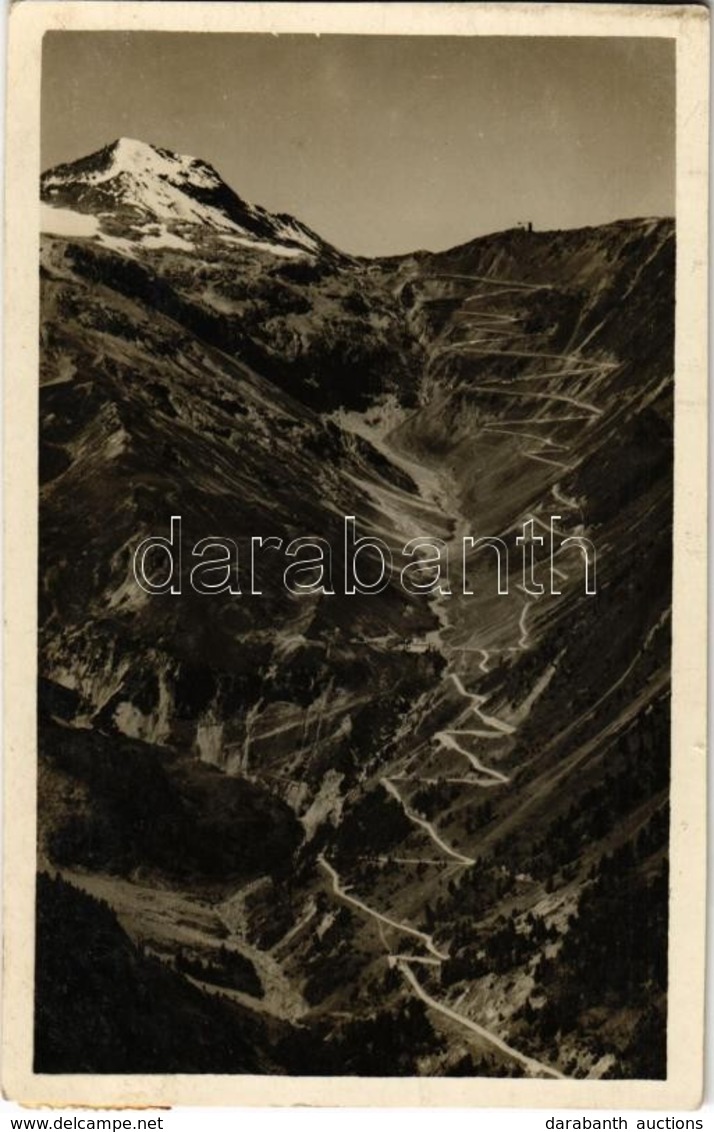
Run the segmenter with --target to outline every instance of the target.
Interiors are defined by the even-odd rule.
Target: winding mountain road
[[[424,829],[435,844],[446,854],[464,865],[471,866],[475,864],[475,860],[459,852],[448,845],[443,840],[435,829],[432,823],[418,815],[404,800],[390,779],[384,777],[379,780],[389,794],[397,800],[409,820],[416,825]]]
[[[617,365],[599,360],[590,362],[578,352],[558,353],[517,348],[519,336],[515,315],[473,308],[480,301],[510,292],[550,290],[550,286],[479,276],[444,274],[441,278],[488,283],[488,294],[476,293],[469,296],[470,309],[463,308],[458,321],[467,338],[438,342],[432,356],[461,351],[464,358],[497,355],[544,361],[544,372],[524,374],[524,382],[557,382],[557,393],[550,387],[508,388],[496,383],[478,388],[478,393],[519,399],[524,404],[537,403],[527,419],[503,419],[484,428],[485,432],[516,437],[523,457],[557,469],[561,476],[571,470],[567,455],[571,447],[546,432],[544,427],[577,420],[586,427],[603,412],[588,396]],[[433,823],[407,803],[396,782],[458,782],[470,787],[496,788],[510,784],[510,776],[486,764],[469,749],[470,741],[507,741],[530,706],[527,698],[511,724],[484,709],[489,697],[466,689],[460,674],[448,670],[443,677],[468,704],[454,722],[469,712],[476,717],[477,726],[443,727],[427,739],[466,758],[475,777],[463,778],[452,774],[420,777],[412,765],[420,743],[399,772],[378,779],[382,787],[399,804],[409,821],[424,832],[444,856],[443,869],[453,871],[475,865],[475,859],[446,842]],[[428,1008],[475,1035],[500,1054],[518,1064],[530,1076],[563,1079],[563,1073],[519,1051],[494,1032],[432,996],[416,976],[412,967],[437,968],[450,956],[436,944],[432,935],[375,910],[365,901],[349,893],[334,868],[321,853],[317,860],[331,879],[333,894],[376,923],[389,965],[398,969],[409,988]],[[418,490],[418,497],[394,485],[369,484],[368,492],[381,511],[399,528],[399,520],[411,530],[427,515],[458,513],[458,505],[439,473],[391,450],[386,436],[369,436],[370,441],[389,459],[409,475]],[[500,651],[481,646],[459,648],[442,641],[443,630],[451,628],[444,597],[435,596],[431,603],[440,627],[426,637],[446,654],[472,652],[480,654],[479,672],[488,673],[491,653]],[[521,653],[532,646],[529,612],[537,599],[526,593],[518,621],[518,640],[511,650]],[[426,954],[393,953],[384,933],[388,927],[418,942]],[[549,489],[554,502],[571,512],[579,510],[579,502],[564,495],[557,482]],[[389,857],[385,861],[438,866],[437,860]],[[467,519],[459,514],[451,536],[456,542]],[[554,416],[556,402],[573,407],[577,412]],[[535,513],[527,516],[550,533],[552,529]],[[538,694],[553,672],[545,672],[533,693]],[[552,530],[555,537],[566,538],[564,531]],[[555,574],[568,580],[561,569]],[[504,348],[497,349],[500,337]]]
[[[377,922],[381,923],[419,939],[430,953],[438,960],[445,960],[449,957],[448,952],[441,951],[435,944],[431,935],[396,920],[377,911],[358,898],[350,895],[345,888],[341,885],[339,876],[335,869],[325,858],[323,853],[317,857],[318,862],[331,878],[334,895],[352,905]]]
[[[410,966],[411,958],[395,957],[397,967],[417,995],[428,1007],[473,1032],[504,1055],[522,1065],[530,1075],[538,1077],[546,1076],[558,1079],[565,1079],[564,1075],[557,1070],[520,1052],[489,1030],[435,999],[425,991],[414,974]]]

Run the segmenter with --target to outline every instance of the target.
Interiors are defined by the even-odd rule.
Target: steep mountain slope
[[[431,930],[449,961],[410,968],[426,988],[477,1020],[492,1019],[523,1052],[535,1052],[572,1073],[650,1075],[664,1067],[663,993],[667,985],[665,958],[671,506],[672,229],[668,223],[643,222],[575,233],[506,233],[422,262],[407,284],[412,316],[432,345],[426,379],[432,384],[424,405],[392,434],[390,441],[448,469],[465,530],[501,535],[514,551],[513,532],[530,518],[546,549],[535,548],[542,562],[525,594],[520,556],[511,559],[509,595],[495,598],[496,572],[491,549],[469,555],[470,594],[443,600],[441,642],[449,664],[440,693],[430,699],[391,780],[409,811],[432,823],[441,840],[476,863],[455,876],[444,869],[410,901],[409,867],[363,876],[348,852],[342,876],[379,909],[384,893],[400,892],[401,920]],[[598,551],[598,593],[585,597],[580,548],[557,553],[553,595],[547,560],[551,523],[559,545],[562,535],[587,536]],[[609,264],[606,275],[592,267],[593,259]]]
[[[257,1014],[266,1068],[299,1072],[655,1076],[663,1075],[666,985],[674,233],[670,221],[634,221],[572,232],[503,232],[446,252],[367,262],[345,257],[295,221],[244,203],[204,163],[126,140],[43,176],[40,597],[40,862],[112,908],[131,939],[197,990],[208,987]],[[403,544],[419,535],[439,540],[450,557],[449,593],[409,593],[396,574],[379,594],[344,594],[345,515],[355,515],[357,533],[383,539],[401,568]],[[169,534],[170,515],[182,515],[181,594],[147,595],[135,582],[131,557],[143,537]],[[306,534],[331,544],[334,593],[295,596],[285,587],[286,543]],[[241,593],[197,594],[190,586],[191,546],[210,534],[234,539]],[[252,554],[256,535],[283,541]],[[490,546],[463,545],[464,536],[489,536]]]

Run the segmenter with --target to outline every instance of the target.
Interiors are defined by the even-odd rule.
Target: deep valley
[[[245,203],[206,164],[125,138],[87,158],[44,174],[41,266],[38,917],[35,1068],[39,1072],[287,1073],[304,1075],[661,1078],[666,1075],[675,234],[672,220],[648,218],[561,232],[511,228],[446,251],[369,260],[342,254],[298,221]],[[284,583],[284,554],[261,551],[259,593],[197,593],[190,583],[191,554],[180,556],[181,594],[149,594],[137,586],[131,562],[141,539],[168,535],[171,515],[181,515],[186,547],[218,534],[237,541],[321,536],[332,545],[335,577],[344,577],[344,516],[399,557],[409,539],[438,539],[455,572],[451,593],[409,591],[395,574],[379,593],[292,594]],[[529,586],[515,540],[525,529],[538,541]],[[587,593],[583,539],[597,550],[597,592]],[[463,552],[465,535],[492,540]],[[551,531],[558,539],[551,575],[548,551]]]

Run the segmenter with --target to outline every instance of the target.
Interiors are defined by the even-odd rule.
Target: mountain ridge
[[[276,239],[280,236],[287,247],[301,248],[306,254],[327,253],[366,263],[398,263],[413,257],[418,259],[445,256],[471,251],[480,244],[506,232],[532,236],[550,237],[561,231],[582,232],[626,226],[638,227],[673,222],[671,217],[640,216],[616,219],[570,229],[541,229],[529,232],[521,225],[479,235],[447,248],[436,251],[426,248],[385,255],[351,255],[336,248],[306,224],[287,211],[272,213],[260,206],[245,201],[221,176],[213,165],[199,157],[179,154],[165,147],[137,139],[122,136],[86,156],[51,166],[41,174],[41,199],[55,208],[64,206],[65,201],[87,212],[96,211],[99,204],[116,205],[121,199],[120,194],[112,200],[111,194],[94,196],[90,191],[92,187],[118,178],[136,176],[137,172],[153,168],[154,177],[159,180],[177,181],[184,192],[193,188],[206,203],[211,199],[211,190],[226,210],[222,216],[219,209],[194,214],[193,222],[228,231],[235,226],[262,238]],[[190,214],[182,216],[175,212],[164,212],[162,219],[191,221]],[[87,194],[68,192],[68,183],[86,187]],[[144,201],[144,209],[151,212],[151,201]]]
[[[168,223],[179,233],[184,226],[200,225],[227,235],[236,233],[270,241],[312,255],[318,252],[338,254],[328,244],[289,214],[271,214],[261,207],[246,202],[226,184],[214,168],[202,159],[177,154],[167,149],[134,139],[122,137],[86,157],[48,169],[41,177],[41,199],[52,207],[71,208],[111,220],[114,213],[124,211],[140,225],[155,222]]]

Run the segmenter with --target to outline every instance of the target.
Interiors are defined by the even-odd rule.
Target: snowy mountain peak
[[[130,137],[122,137],[89,156],[51,169],[41,177],[42,201],[53,208],[93,217],[104,227],[129,230],[135,240],[137,227],[169,225],[175,236],[194,238],[186,229],[196,229],[264,242],[267,251],[277,249],[276,254],[316,254],[330,248],[304,225],[287,215],[274,215],[243,200],[222,179],[215,169],[204,160],[184,155]]]
[[[118,162],[128,164],[150,160],[153,155],[159,154],[160,148],[138,139],[122,136],[115,140],[109,147],[114,157]]]
[[[230,192],[214,169],[202,160],[187,156],[178,155],[168,150],[132,138],[122,137],[95,153],[72,163],[59,166],[45,174],[42,179],[42,192],[45,197],[56,195],[61,188],[72,186],[80,190],[105,186],[117,201],[150,209],[159,208],[161,216],[165,218],[177,212],[176,202],[166,211],[171,193],[166,190],[171,187],[182,191],[223,189]]]
[[[110,148],[112,155],[112,175],[117,176],[123,173],[138,175],[150,175],[163,179],[191,182],[199,186],[208,187],[221,185],[221,179],[215,170],[205,162],[194,157],[176,154],[169,150],[135,139],[123,137],[116,140]]]

